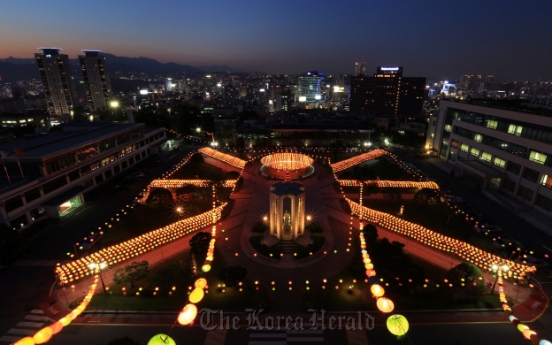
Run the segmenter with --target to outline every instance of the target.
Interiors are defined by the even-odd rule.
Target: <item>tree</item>
[[[486,288],[485,285],[485,281],[479,268],[473,264],[467,263],[462,263],[447,271],[446,278],[452,286],[452,288],[456,296],[456,297],[467,300],[475,301],[481,298],[485,293]]]
[[[209,232],[199,232],[192,237],[189,242],[190,248],[191,248],[191,252],[195,255],[197,259],[204,259],[207,253],[208,249],[212,236]]]
[[[378,239],[378,232],[376,227],[372,224],[366,224],[363,229],[364,233],[364,236],[367,242],[370,243]]]
[[[423,188],[414,195],[413,200],[418,203],[422,205],[423,207],[427,207],[428,206],[430,202],[436,201],[436,195],[434,190],[427,188]]]
[[[134,340],[128,336],[124,336],[126,337],[116,338],[112,339],[107,345],[139,345],[139,342]]]
[[[247,274],[247,269],[240,266],[232,266],[226,268],[222,270],[218,277],[226,286],[231,287],[236,285],[244,280]]]
[[[114,272],[113,280],[116,284],[120,284],[125,282],[129,282],[131,287],[134,287],[134,282],[143,279],[147,277],[149,273],[148,267],[149,265],[148,261],[144,261],[138,262],[133,262],[129,265],[123,268],[119,268]]]

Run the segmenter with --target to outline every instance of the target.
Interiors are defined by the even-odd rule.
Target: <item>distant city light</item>
[[[381,70],[384,71],[398,71],[399,69],[399,67],[382,67]]]
[[[148,94],[148,90],[147,89],[143,89],[139,91],[141,95],[147,95]]]

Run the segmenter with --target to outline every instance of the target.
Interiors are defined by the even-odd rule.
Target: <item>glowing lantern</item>
[[[541,341],[540,339],[539,345],[552,345],[552,342],[548,341],[549,340],[542,339]]]
[[[368,269],[367,271],[366,269],[366,273],[367,277],[372,277],[376,275],[376,271],[372,269]]]
[[[49,341],[53,334],[52,328],[46,327],[36,332],[33,336],[33,340],[35,344],[41,344],[46,342]]]
[[[530,329],[526,329],[522,331],[523,334],[526,339],[530,339],[531,337],[531,335],[536,334],[536,332]]]
[[[199,288],[195,288],[192,292],[189,297],[189,301],[192,303],[197,303],[201,301],[204,296],[204,292],[203,289]]]
[[[389,299],[384,297],[380,297],[377,301],[377,306],[380,311],[384,313],[389,313],[393,311],[394,309],[394,303]]]
[[[196,280],[194,284],[195,288],[203,289],[207,284],[207,280],[204,278],[200,278]]]
[[[387,320],[386,324],[388,329],[392,334],[397,336],[401,336],[407,333],[409,328],[409,324],[407,320],[404,316],[397,314],[390,316]]]
[[[371,291],[372,293],[375,297],[379,297],[383,296],[385,292],[383,288],[381,286],[377,284],[373,284],[371,287]]]
[[[20,340],[13,344],[16,345],[34,345],[35,343],[32,337],[26,337]]]
[[[158,334],[153,337],[150,340],[147,345],[176,345],[176,343],[172,338],[167,335],[163,334]]]
[[[62,323],[58,321],[48,326],[48,327],[52,329],[52,334],[56,334],[60,332],[61,331],[63,327]]]
[[[66,317],[64,317],[58,321],[64,326],[62,327],[64,327],[68,326],[71,322],[72,320],[69,316],[68,314]]]
[[[206,264],[202,266],[202,271],[205,272],[209,272],[211,268],[211,265],[210,264]]]
[[[197,307],[193,304],[187,304],[179,315],[178,318],[178,322],[182,325],[187,325],[191,323],[195,318],[197,314]]]
[[[520,332],[524,332],[522,331],[529,329],[528,326],[525,325],[520,323],[521,324],[518,324],[517,328]]]

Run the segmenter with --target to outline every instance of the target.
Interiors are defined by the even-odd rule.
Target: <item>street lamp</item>
[[[94,272],[99,274],[100,279],[104,293],[105,294],[107,295],[107,292],[104,281],[103,282],[102,271],[107,267],[107,263],[103,262],[99,262],[97,263],[90,263],[89,266],[90,270]]]
[[[307,215],[306,220],[310,222],[312,220],[312,216],[311,215]]]
[[[197,127],[196,130],[197,133],[200,133],[201,132],[201,128],[199,127]]]

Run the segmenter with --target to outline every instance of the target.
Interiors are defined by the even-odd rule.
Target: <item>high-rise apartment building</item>
[[[315,71],[311,71],[299,76],[298,80],[299,102],[304,102],[308,105],[313,105],[318,104],[323,102],[324,87],[323,83],[324,75],[322,72]]]
[[[355,62],[355,65],[354,76],[364,76],[366,71],[366,62]]]
[[[90,111],[94,112],[98,110],[107,108],[109,99],[111,95],[111,86],[108,73],[106,60],[105,56],[101,55],[99,50],[82,50],[86,55],[79,55],[79,59],[85,87],[87,100]]]
[[[426,78],[422,77],[402,77],[403,67],[378,67],[376,72],[372,77],[362,76],[356,76],[351,78],[351,103],[350,108],[352,113],[359,114],[368,114],[381,116],[406,117],[420,115],[422,111]]]
[[[72,74],[70,62],[68,56],[64,54],[60,54],[61,48],[43,47],[38,49],[42,50],[43,54],[37,53],[34,54],[37,62],[43,85],[49,113],[52,120],[62,121],[69,121],[72,117],[73,109],[78,103],[78,98]]]

